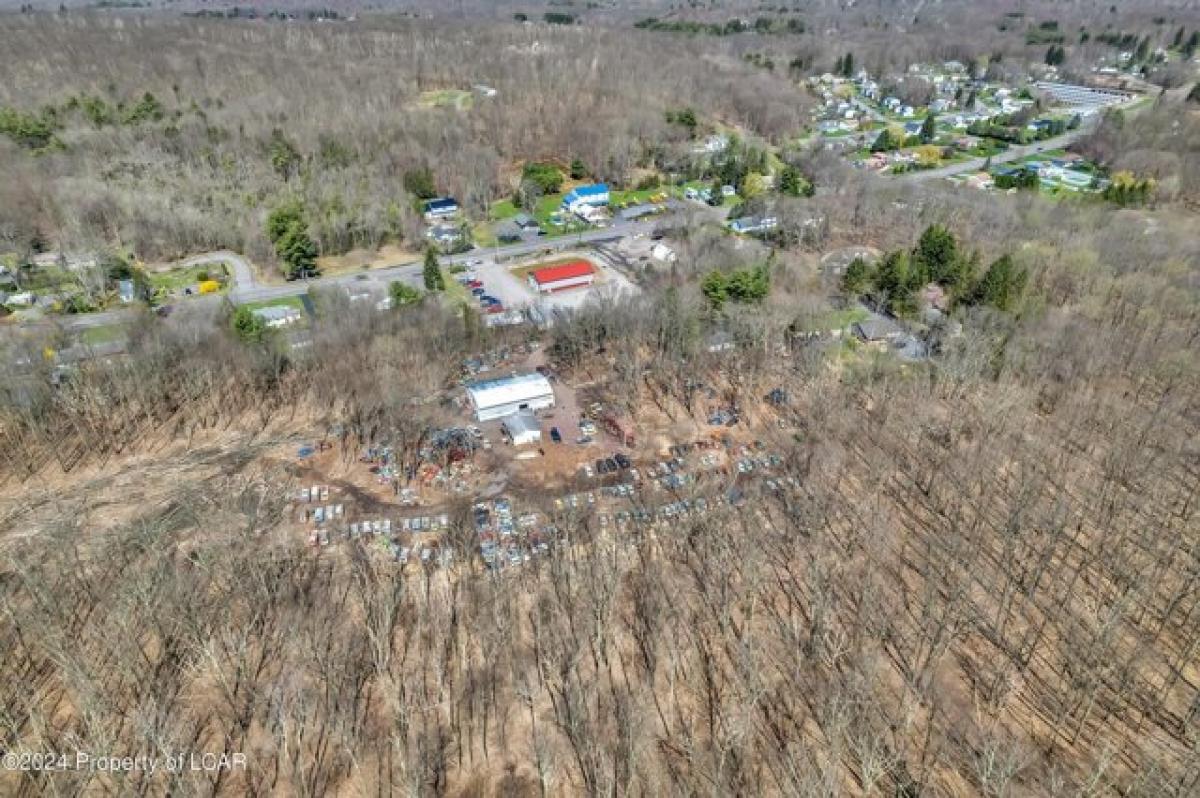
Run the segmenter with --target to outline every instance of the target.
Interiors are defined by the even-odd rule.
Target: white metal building
[[[541,441],[541,426],[532,411],[521,411],[504,417],[503,428],[514,446],[518,446],[537,443]]]
[[[478,421],[482,422],[497,419],[525,410],[532,411],[554,406],[554,392],[549,382],[543,374],[534,373],[472,383],[466,387]]]

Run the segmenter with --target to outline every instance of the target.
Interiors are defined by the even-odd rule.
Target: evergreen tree
[[[913,295],[916,288],[910,268],[908,255],[902,251],[894,251],[886,254],[874,273],[872,280],[872,287],[877,298],[882,306],[894,313],[908,312],[915,305]]]
[[[288,140],[282,131],[277,128],[272,131],[268,148],[270,161],[275,172],[286,181],[296,172],[302,157],[293,143]]]
[[[924,144],[932,142],[936,135],[936,114],[930,111],[925,118],[922,124],[919,134],[920,141]]]
[[[440,269],[436,252],[431,247],[426,250],[424,259],[423,272],[423,279],[425,287],[428,291],[433,292],[443,291],[445,287],[444,278]]]
[[[405,172],[403,178],[403,184],[406,190],[418,199],[425,200],[437,197],[438,193],[432,172],[428,167],[423,166]]]
[[[303,225],[298,224],[289,228],[280,238],[276,244],[277,253],[288,267],[289,276],[296,278],[310,276],[316,271],[317,246]]]
[[[872,276],[870,267],[862,257],[856,257],[847,266],[841,280],[841,290],[845,295],[855,297],[859,296],[864,292],[871,280]]]
[[[780,191],[786,195],[812,197],[815,190],[813,184],[794,166],[786,165],[780,173]]]
[[[918,279],[923,284],[930,281],[946,285],[955,274],[960,256],[954,235],[944,226],[935,224],[928,227],[922,234],[911,256],[911,263],[914,279]]]
[[[295,278],[310,275],[316,271],[317,246],[308,233],[303,209],[298,201],[292,200],[276,208],[268,215],[266,230],[268,237],[274,245],[276,254],[285,265],[288,276]]]
[[[252,343],[261,341],[265,334],[266,328],[264,320],[253,313],[251,309],[245,306],[240,306],[234,312],[231,323],[235,333],[243,342]]]
[[[418,289],[414,288],[406,283],[397,280],[390,283],[389,288],[389,292],[392,302],[393,308],[414,303],[419,300],[421,295]]]
[[[711,308],[715,310],[721,310],[729,297],[728,287],[726,277],[722,272],[715,270],[708,273],[701,282],[701,291]]]
[[[585,164],[580,158],[576,157],[571,162],[569,170],[570,178],[578,180],[588,176],[588,170]]]
[[[889,128],[885,127],[878,135],[871,147],[871,152],[880,152],[893,151],[899,148],[899,144]]]
[[[847,52],[839,63],[839,69],[841,76],[848,78],[852,77],[854,69],[854,62],[853,53]]]
[[[1003,311],[1009,311],[1014,307],[1025,287],[1028,276],[1026,271],[1016,266],[1011,257],[1006,253],[991,264],[977,285],[972,299],[974,304],[987,304]]]

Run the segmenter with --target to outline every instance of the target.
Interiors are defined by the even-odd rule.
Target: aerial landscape
[[[380,0],[309,5],[302,0],[0,0],[0,795],[575,796],[1200,796],[1200,5],[1182,0],[811,0],[775,3],[746,0]]]

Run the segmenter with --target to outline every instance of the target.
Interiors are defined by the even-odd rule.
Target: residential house
[[[423,214],[426,221],[431,223],[440,220],[449,219],[455,217],[459,211],[459,205],[453,198],[447,197],[442,197],[425,201],[423,205]]]
[[[610,200],[608,185],[600,183],[579,186],[567,193],[562,202],[562,208],[566,211],[577,214],[583,209],[607,206]]]
[[[774,217],[742,217],[728,222],[729,227],[734,233],[748,234],[768,231],[778,226],[778,220]]]
[[[133,280],[129,279],[123,279],[118,281],[117,285],[118,289],[118,295],[121,302],[127,304],[133,302],[136,297],[136,292]]]
[[[300,321],[301,315],[299,310],[295,307],[283,305],[276,305],[253,309],[252,313],[263,321],[268,328],[280,328]]]
[[[426,236],[440,246],[446,248],[451,247],[459,243],[463,237],[463,233],[462,229],[455,225],[449,224],[439,224],[429,228],[426,232]]]
[[[853,324],[853,330],[856,336],[866,343],[885,343],[896,340],[904,333],[903,329],[893,320],[887,317],[879,316]]]

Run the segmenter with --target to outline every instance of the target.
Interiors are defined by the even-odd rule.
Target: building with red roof
[[[596,275],[595,267],[590,263],[584,260],[578,260],[563,264],[543,268],[531,272],[528,277],[530,287],[540,293],[551,293],[576,288],[589,286],[594,282]]]

